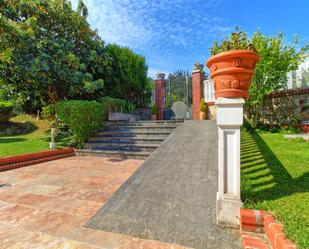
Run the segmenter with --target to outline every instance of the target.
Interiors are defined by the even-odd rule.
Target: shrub
[[[238,28],[236,28],[236,32],[231,32],[230,37],[226,37],[226,39],[219,44],[216,40],[213,44],[213,45],[210,50],[212,56],[220,53],[232,50],[248,50],[256,52],[256,50],[253,44],[247,39],[247,35],[245,32],[241,31],[240,32]]]
[[[103,114],[102,105],[95,101],[72,100],[70,101],[63,101],[56,104],[56,116],[59,121],[59,123],[69,128],[72,135],[72,143],[80,148],[87,139],[102,125],[103,118]]]
[[[10,103],[12,102],[2,100],[1,102],[0,100],[0,123],[8,123],[10,118],[13,113],[13,103]]]
[[[42,115],[44,119],[50,122],[51,126],[51,127],[55,127],[57,126],[57,122],[55,110],[55,105],[51,104],[51,105],[46,106],[42,108]]]
[[[205,101],[202,97],[202,99],[200,103],[200,112],[206,112],[207,110],[207,106]]]
[[[151,111],[153,115],[158,113],[157,107],[156,104],[153,104],[151,110]]]
[[[126,100],[119,99],[110,97],[102,97],[100,100],[100,102],[102,106],[103,112],[105,117],[107,117],[108,113],[111,112],[115,112],[132,113],[135,109],[135,105],[132,103]]]

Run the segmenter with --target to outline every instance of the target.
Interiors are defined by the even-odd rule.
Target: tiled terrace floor
[[[63,249],[93,249],[97,248],[112,249],[153,249],[184,249],[185,247],[155,241],[145,240],[124,235],[85,228],[83,226],[120,186],[144,162],[140,160],[123,160],[107,158],[81,157],[72,157],[0,173],[0,248],[19,249]]]

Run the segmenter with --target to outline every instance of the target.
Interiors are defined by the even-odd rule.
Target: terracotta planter
[[[240,98],[238,97],[248,98],[249,94],[249,89],[256,64],[259,61],[260,57],[257,53],[247,50],[233,50],[231,51],[223,52],[211,57],[206,64],[210,71],[211,77],[214,81],[215,97]]]
[[[202,112],[200,111],[199,117],[200,115],[200,120],[206,120],[206,112]]]
[[[152,114],[151,118],[152,116],[152,120],[157,120],[157,114]]]

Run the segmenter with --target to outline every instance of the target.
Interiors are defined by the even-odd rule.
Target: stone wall
[[[288,125],[295,125],[298,120],[303,121],[309,120],[309,88],[305,89],[291,89],[275,92],[267,96],[265,100],[262,112],[264,118],[264,122],[269,124]]]

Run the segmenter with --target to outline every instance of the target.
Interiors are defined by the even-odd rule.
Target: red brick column
[[[203,73],[199,70],[194,70],[192,73],[192,119],[195,120],[199,120],[200,107],[200,103],[203,96]]]
[[[165,84],[166,86],[165,74],[163,73],[159,73],[156,75],[157,79],[155,81],[155,100],[158,111],[158,117],[157,115],[158,120],[163,120],[163,113],[165,106]]]

